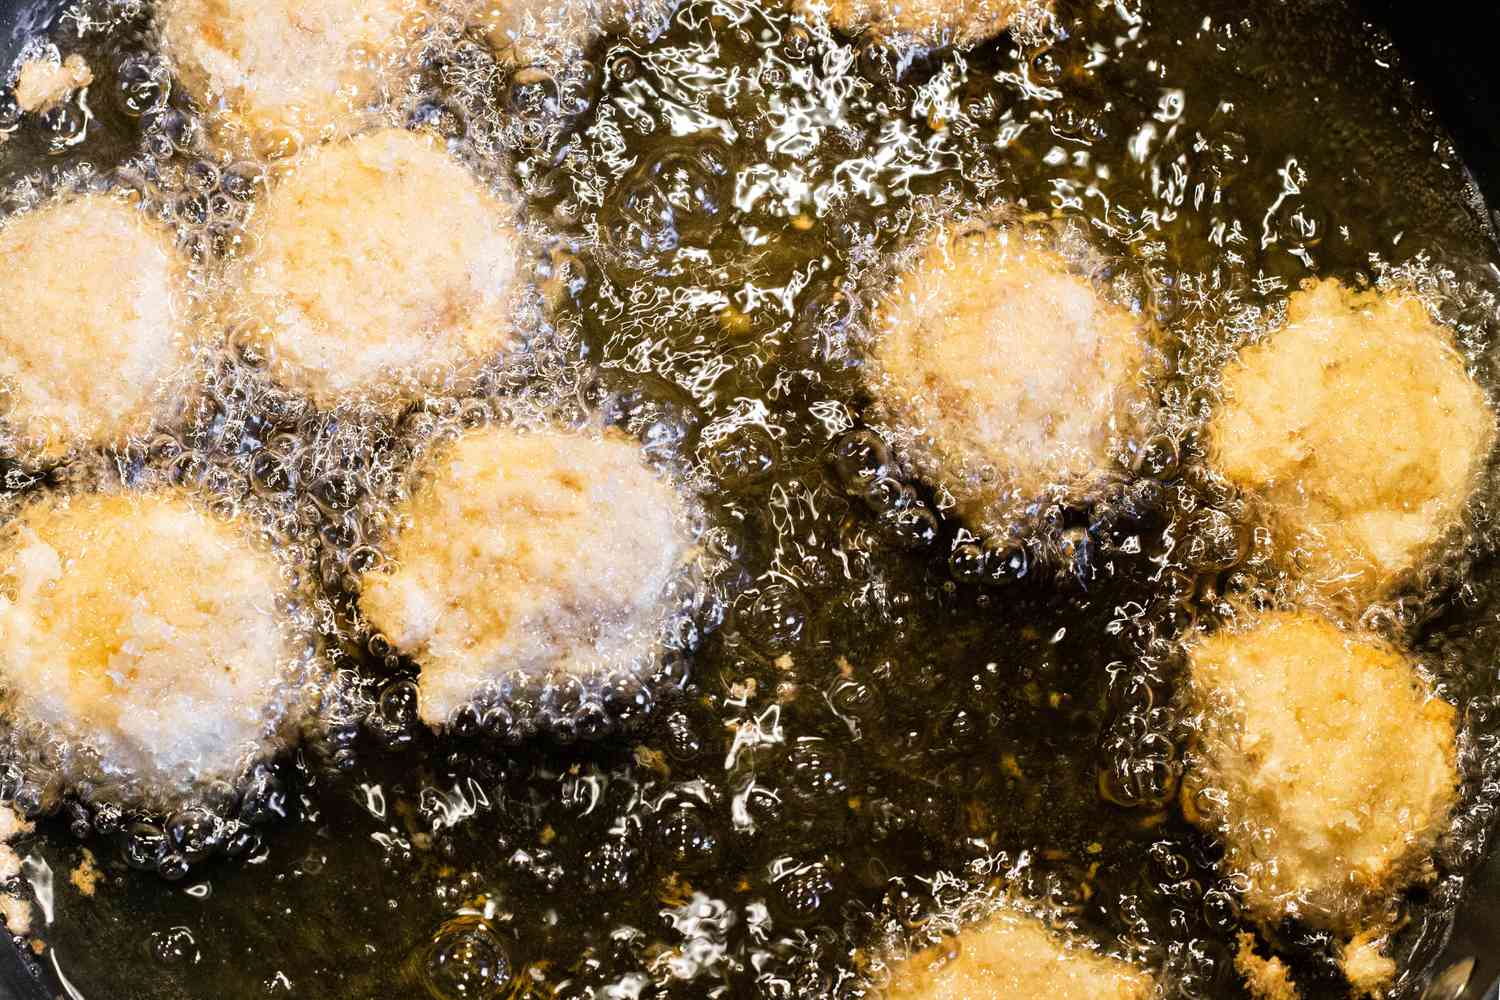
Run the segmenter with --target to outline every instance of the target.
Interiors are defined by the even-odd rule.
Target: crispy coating
[[[1237,948],[1234,958],[1234,967],[1244,981],[1248,992],[1254,1000],[1301,1000],[1301,995],[1286,964],[1274,956],[1267,958],[1256,953],[1254,935],[1242,931],[1237,937]]]
[[[1397,969],[1395,961],[1384,953],[1387,940],[1382,930],[1365,930],[1342,946],[1340,953],[1340,968],[1357,997],[1379,997],[1384,995],[1384,990],[1394,981]]]
[[[1409,657],[1372,638],[1346,633],[1319,615],[1277,611],[1240,630],[1219,632],[1190,649],[1190,697],[1200,719],[1194,766],[1184,787],[1189,817],[1226,840],[1226,867],[1247,876],[1246,908],[1268,924],[1287,916],[1347,935],[1356,931],[1363,915],[1411,878],[1430,852],[1456,799],[1456,709],[1431,693]]]
[[[993,530],[1046,492],[1077,489],[1111,468],[1120,438],[1136,431],[1142,402],[1141,377],[1149,356],[1148,335],[1134,315],[1108,301],[1059,254],[1027,242],[1016,230],[946,230],[939,232],[916,263],[902,274],[875,312],[875,393],[903,432],[917,440],[914,459],[921,472],[953,493],[960,513],[978,528]]]
[[[823,10],[830,24],[844,33],[909,37],[922,45],[970,47],[998,35],[1022,20],[1038,21],[1051,7],[1051,2],[1040,0],[801,0],[804,11]]]
[[[397,85],[407,58],[402,45],[418,33],[428,12],[429,0],[168,0],[157,15],[165,49],[174,62],[176,75],[202,105],[217,112],[228,129],[247,138],[254,153],[281,156],[320,141],[351,134],[370,122],[370,113]]]
[[[519,246],[500,204],[468,171],[425,136],[392,128],[305,153],[273,189],[250,224],[252,250],[236,264],[229,283],[235,320],[261,333],[275,376],[326,407],[378,391],[402,398],[420,388],[433,389],[469,364],[503,352],[513,341],[512,309]]]
[[[0,529],[0,677],[8,700],[23,717],[43,724],[54,738],[97,754],[105,771],[155,790],[185,789],[196,782],[232,778],[243,760],[264,748],[276,723],[267,724],[268,708],[297,652],[276,609],[284,587],[276,560],[248,539],[242,527],[215,519],[177,493],[93,494],[37,501]]]
[[[1244,350],[1224,376],[1224,400],[1208,426],[1213,461],[1234,483],[1261,492],[1301,553],[1308,579],[1326,594],[1346,591],[1363,600],[1387,593],[1459,518],[1495,440],[1495,416],[1444,328],[1434,322],[1418,299],[1396,294],[1351,291],[1333,280],[1322,280],[1291,296],[1286,324],[1267,339]]]
[[[420,664],[421,717],[436,727],[478,694],[486,682],[515,669],[541,674],[553,669],[580,671],[597,666],[627,666],[656,643],[662,616],[661,594],[692,548],[678,491],[642,465],[638,444],[620,436],[598,436],[560,429],[525,431],[492,427],[468,433],[438,455],[428,475],[398,514],[404,528],[389,550],[390,566],[367,573],[361,583],[360,606],[374,626]]]
[[[895,969],[887,1000],[1131,1000],[1143,1000],[1153,994],[1154,980],[1144,969],[1102,954],[1090,945],[1051,931],[1037,918],[1004,909],[941,944],[912,955]]]
[[[169,234],[123,202],[104,195],[89,195],[58,202],[7,221],[0,229],[0,412],[27,451],[55,458],[74,444],[111,444],[146,423],[162,382],[182,365],[186,354],[187,269]]]
[[[14,88],[15,100],[23,111],[41,113],[51,110],[76,90],[91,84],[93,80],[92,72],[82,56],[75,54],[61,60],[42,58],[30,59],[21,66]]]

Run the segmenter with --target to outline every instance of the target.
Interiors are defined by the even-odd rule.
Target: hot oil
[[[1491,389],[1496,284],[1482,210],[1388,45],[1334,4],[1064,4],[1056,34],[931,56],[842,39],[821,25],[735,3],[686,4],[662,34],[551,47],[530,70],[508,72],[473,38],[445,26],[395,115],[438,131],[480,174],[524,196],[543,283],[530,322],[544,347],[524,371],[498,371],[466,402],[436,399],[396,417],[319,414],[273,384],[232,341],[205,361],[206,394],[130,455],[142,470],[180,463],[277,524],[318,566],[329,651],[358,689],[331,738],[292,757],[267,791],[246,860],[197,866],[178,884],[130,870],[96,837],[106,880],[88,897],[67,882],[81,851],[56,822],[23,846],[55,873],[46,952],[82,995],[193,996],[679,997],[872,995],[887,957],[983,909],[978,889],[994,884],[1048,906],[1118,952],[1160,968],[1172,996],[1233,996],[1239,890],[1212,841],[1183,822],[1175,802],[1188,732],[1175,702],[1184,634],[1294,595],[1256,553],[1246,510],[1204,474],[1196,439],[1225,361],[1283,310],[1286,293],[1311,274],[1413,283]],[[692,658],[689,683],[656,685],[650,714],[601,743],[570,741],[567,726],[511,747],[484,735],[438,738],[411,723],[404,666],[350,620],[346,590],[385,497],[426,440],[472,422],[558,409],[568,396],[605,411],[702,483],[711,544],[738,568],[717,582],[728,613]],[[1159,432],[1138,443],[1130,488],[1061,514],[1022,549],[963,534],[864,417],[870,401],[860,364],[868,308],[909,246],[935,219],[1005,211],[1068,228],[1106,260],[1111,291],[1167,331]],[[1485,856],[1496,785],[1495,586],[1487,486],[1424,593],[1380,606],[1370,624],[1412,643],[1462,712],[1462,807],[1437,856],[1437,879],[1405,900],[1402,995],[1415,995],[1467,877]],[[160,86],[150,105],[51,157],[36,121],[0,148],[13,210],[58,187],[148,178],[146,200],[208,264],[228,250],[273,164],[216,158],[182,93]],[[108,9],[79,44],[99,53],[91,95],[133,92],[151,33],[129,17],[105,31]],[[1277,936],[1308,996],[1341,996],[1328,938],[1291,926]],[[40,472],[8,465],[11,488],[34,490],[71,471]],[[185,211],[213,159],[206,213]]]

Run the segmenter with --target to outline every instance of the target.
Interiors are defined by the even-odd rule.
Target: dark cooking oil
[[[911,53],[750,3],[691,0],[658,36],[596,39],[583,60],[503,71],[464,36],[427,56],[408,122],[443,132],[456,153],[524,199],[530,233],[552,264],[556,351],[586,359],[592,392],[650,445],[692,466],[705,482],[710,538],[734,568],[721,582],[724,621],[604,739],[542,724],[530,740],[483,732],[435,737],[412,720],[408,669],[351,623],[345,586],[367,533],[365,496],[403,459],[402,427],[352,427],[298,411],[250,375],[221,373],[174,439],[131,459],[174,461],[267,502],[290,537],[315,536],[331,652],[353,687],[347,724],[265,776],[256,824],[235,857],[160,874],[126,864],[143,839],[181,836],[159,817],[91,817],[66,803],[26,842],[39,965],[74,997],[536,998],[875,997],[886,950],[956,911],[996,877],[1068,914],[1085,934],[1161,972],[1170,997],[1242,996],[1232,964],[1240,907],[1213,840],[1185,823],[1175,803],[1187,730],[1175,709],[1180,637],[1238,602],[1278,600],[1206,476],[1195,442],[1218,366],[1310,275],[1407,280],[1451,327],[1492,392],[1498,275],[1483,206],[1388,42],[1342,3],[1313,0],[1061,0],[1055,33],[958,52]],[[1002,209],[1077,224],[1170,337],[1161,434],[1141,453],[1130,484],[1045,526],[1046,543],[1001,546],[963,534],[924,485],[907,480],[900,504],[869,485],[901,476],[901,461],[866,423],[859,336],[885,260],[934,217]],[[218,163],[206,188],[204,124],[155,51],[146,7],[99,2],[54,27],[56,44],[90,58],[90,114],[20,122],[0,150],[7,212],[63,187],[134,184],[162,205],[193,251],[209,261],[230,249],[262,165]],[[1419,997],[1467,879],[1486,856],[1500,790],[1500,693],[1493,660],[1500,624],[1491,483],[1427,590],[1381,608],[1368,624],[1416,647],[1462,715],[1462,805],[1436,856],[1434,879],[1404,897],[1396,996]],[[1276,932],[1306,997],[1344,996],[1334,939],[1293,925]],[[10,491],[40,490],[69,475],[2,461]],[[88,850],[104,875],[87,895],[70,879]],[[406,423],[465,418],[436,402]]]

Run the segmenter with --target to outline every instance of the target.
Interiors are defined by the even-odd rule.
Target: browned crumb
[[[1387,938],[1379,928],[1362,931],[1343,946],[1340,957],[1341,967],[1348,982],[1359,997],[1382,997],[1386,988],[1393,981],[1396,971],[1396,963],[1382,952]]]
[[[14,936],[25,936],[31,932],[31,903],[16,896],[0,895],[0,921]]]
[[[90,898],[94,897],[97,886],[104,876],[97,866],[95,856],[85,847],[78,865],[72,869],[69,875],[69,881],[83,895]]]
[[[1254,951],[1255,937],[1247,932],[1241,932],[1238,937],[1238,947],[1234,960],[1235,969],[1242,977],[1251,996],[1258,1000],[1300,1000],[1300,994],[1285,964],[1278,957],[1263,958]]]

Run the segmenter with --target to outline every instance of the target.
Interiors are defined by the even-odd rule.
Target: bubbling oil
[[[334,669],[319,738],[256,777],[234,806],[190,803],[171,818],[78,808],[59,788],[25,807],[62,816],[19,847],[63,872],[78,858],[60,826],[121,838],[124,860],[169,857],[180,891],[106,860],[104,884],[90,897],[58,889],[39,939],[83,995],[109,994],[124,967],[143,998],[211,989],[222,995],[513,997],[876,997],[889,961],[980,917],[1003,894],[1157,972],[1168,996],[1233,996],[1244,884],[1176,808],[1192,721],[1179,698],[1186,637],[1310,597],[1278,567],[1254,501],[1211,470],[1202,439],[1226,363],[1283,319],[1288,294],[1312,275],[1415,292],[1454,336],[1474,376],[1493,396],[1498,283],[1482,211],[1386,42],[1332,3],[1061,3],[1050,31],[958,52],[840,36],[818,21],[750,3],[702,0],[617,35],[551,32],[517,68],[461,12],[443,12],[412,44],[410,76],[377,117],[442,136],[449,153],[518,208],[534,278],[517,322],[528,349],[391,415],[351,405],[327,413],[275,382],[250,342],[205,320],[190,390],[150,434],[115,452],[43,466],[0,452],[7,503],[108,473],[188,481],[257,517],[309,576],[308,613]],[[490,734],[436,733],[415,724],[412,666],[358,620],[351,587],[389,535],[389,513],[424,451],[468,427],[558,418],[620,426],[699,496],[700,536],[716,567],[685,615],[682,648],[612,701],[608,686],[517,684]],[[1002,212],[1077,234],[1101,277],[1163,334],[1154,419],[1107,492],[1043,511],[1020,539],[973,533],[918,475],[920,442],[884,432],[866,385],[869,310],[890,276],[933,223]],[[94,0],[69,8],[48,41],[89,61],[96,81],[45,116],[0,116],[0,211],[10,215],[71,189],[125,189],[176,232],[208,302],[280,162],[222,150],[163,55],[148,4]],[[1461,714],[1459,803],[1425,882],[1399,898],[1396,996],[1419,996],[1466,882],[1488,854],[1500,774],[1493,499],[1500,491],[1493,462],[1462,519],[1409,587],[1362,610],[1363,626],[1413,649]],[[1273,933],[1306,996],[1342,996],[1336,939],[1291,923]],[[244,824],[230,863],[178,864],[216,817]],[[610,739],[578,740],[583,705],[617,708]]]

